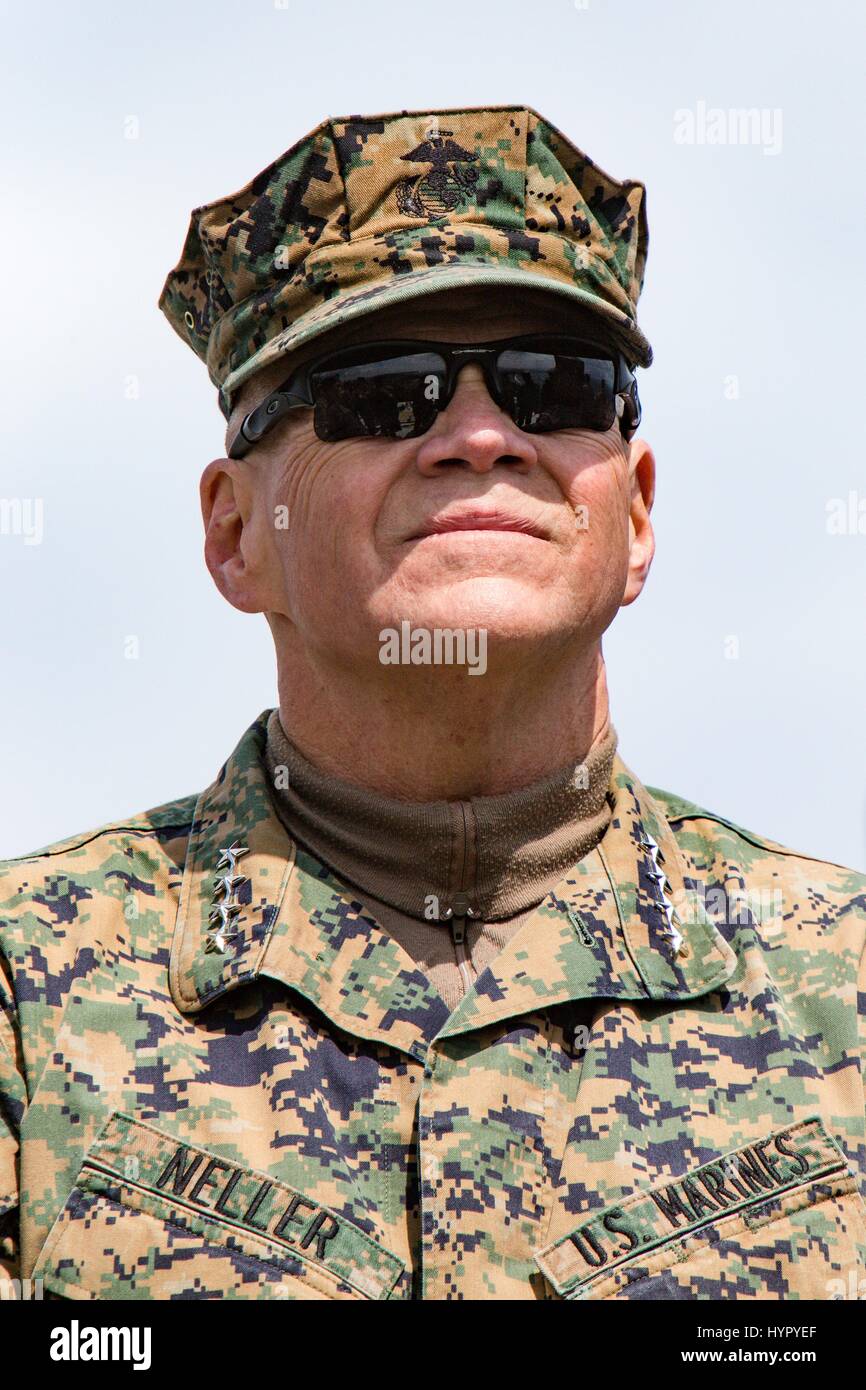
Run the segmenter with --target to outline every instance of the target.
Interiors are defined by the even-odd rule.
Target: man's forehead
[[[415,337],[473,341],[538,331],[571,333],[602,345],[614,345],[607,322],[601,317],[550,292],[488,286],[455,288],[388,305],[316,338],[297,353],[287,355],[250,379],[243,387],[232,417],[248,412],[306,361],[347,346],[389,338]]]

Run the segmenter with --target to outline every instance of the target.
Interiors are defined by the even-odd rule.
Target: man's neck
[[[536,782],[569,763],[580,762],[603,739],[609,727],[607,685],[600,645],[580,659],[556,663],[548,658],[476,677],[461,669],[387,667],[390,679],[365,680],[363,672],[320,669],[280,649],[277,643],[280,721],[306,759],[324,771],[384,796],[414,801],[452,800],[505,794]]]

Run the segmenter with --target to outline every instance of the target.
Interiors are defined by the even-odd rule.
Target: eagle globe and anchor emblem
[[[428,164],[427,170],[400,180],[396,189],[398,208],[405,215],[433,219],[445,216],[460,204],[466,194],[474,190],[478,177],[478,169],[463,166],[479,158],[452,139],[453,131],[440,129],[434,125],[427,132],[424,140],[411,151],[400,157],[404,161]]]

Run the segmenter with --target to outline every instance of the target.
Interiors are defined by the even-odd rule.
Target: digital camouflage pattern
[[[603,315],[632,363],[648,367],[653,353],[636,320],[636,306],[643,284],[648,242],[645,189],[641,182],[612,179],[535,110],[518,106],[342,117],[324,121],[238,192],[193,211],[180,262],[167,278],[159,303],[173,327],[207,365],[227,418],[239,385],[256,372],[325,331],[393,302],[465,284],[525,285],[564,296]]]
[[[866,880],[850,871],[793,853],[663,792],[648,792],[617,757],[612,778],[613,818],[599,846],[569,871],[450,1014],[423,974],[327,869],[294,846],[276,815],[262,764],[267,712],[251,728],[206,792],[2,865],[0,889],[0,1236],[8,1274],[42,1280],[47,1296],[70,1298],[492,1299],[825,1298],[866,1295],[864,1028],[857,997],[866,928]]]

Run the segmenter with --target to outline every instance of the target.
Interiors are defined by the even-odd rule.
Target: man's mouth
[[[514,512],[495,509],[463,506],[446,510],[430,518],[407,539],[414,540],[453,533],[490,531],[515,533],[546,540],[547,534],[537,521]]]

